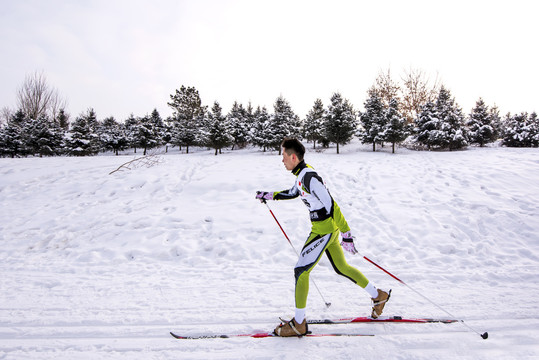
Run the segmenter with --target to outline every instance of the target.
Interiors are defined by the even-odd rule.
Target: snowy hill
[[[321,173],[351,226],[358,249],[478,331],[489,331],[489,340],[484,340],[461,324],[408,324],[312,325],[312,331],[367,333],[376,336],[353,338],[175,340],[167,333],[172,330],[187,335],[271,331],[281,316],[293,316],[293,267],[297,259],[265,206],[253,199],[256,190],[282,190],[291,187],[294,177],[284,169],[279,155],[252,150],[230,151],[215,157],[212,151],[161,155],[159,165],[108,174],[131,157],[45,158],[0,159],[0,279],[0,359],[272,359],[276,358],[343,359],[524,359],[539,358],[539,151],[535,149],[477,148],[459,152],[417,152],[401,149],[394,155],[353,144],[340,149],[342,153],[307,151],[306,160]],[[309,295],[308,318],[368,316],[371,301],[363,290],[335,274],[325,257],[311,274],[332,306],[327,309],[313,286]],[[444,317],[448,316],[358,256],[347,255],[347,259],[379,287],[394,290],[385,314],[412,317]],[[299,200],[269,204],[296,247],[300,248],[309,230],[308,212]]]

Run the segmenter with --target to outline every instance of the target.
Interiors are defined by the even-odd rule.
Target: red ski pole
[[[450,316],[450,317],[455,318],[455,316],[450,313],[418,291],[413,288],[397,277],[379,265],[367,257],[360,254],[363,258],[396,280],[403,284],[411,290],[444,312]],[[479,335],[484,339],[488,339],[488,332],[485,332],[482,334],[477,331],[464,322],[464,320],[459,320],[461,323],[474,332]]]
[[[394,278],[396,280],[407,286],[403,281],[388,271],[376,263],[365,256],[364,256],[360,254],[363,258],[371,263],[375,266],[379,268],[379,269],[383,271],[387,274]]]

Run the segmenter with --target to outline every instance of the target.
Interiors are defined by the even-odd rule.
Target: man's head
[[[282,149],[283,158],[282,162],[284,163],[286,169],[290,171],[292,170],[303,160],[305,152],[305,147],[301,143],[301,142],[296,139],[284,139],[281,145]]]

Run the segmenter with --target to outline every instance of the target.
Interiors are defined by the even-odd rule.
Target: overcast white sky
[[[234,101],[265,106],[272,112],[275,99],[282,94],[302,119],[318,97],[327,105],[333,92],[339,92],[362,111],[367,91],[380,71],[389,69],[396,80],[410,67],[421,69],[434,78],[437,74],[467,115],[480,96],[490,105],[497,104],[503,115],[507,112],[539,111],[538,16],[536,1],[473,1],[332,0],[328,1],[258,0],[155,0],[149,1],[119,0],[0,0],[0,42],[1,60],[0,107],[16,108],[15,93],[27,74],[42,70],[49,81],[68,101],[72,119],[92,106],[100,119],[111,115],[123,122],[131,112],[140,117],[157,108],[164,118],[173,112],[167,105],[170,95],[183,85],[197,87],[205,106],[218,100],[226,114]]]

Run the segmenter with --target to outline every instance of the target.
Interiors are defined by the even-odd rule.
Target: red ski
[[[170,332],[173,337],[177,339],[193,340],[202,339],[228,338],[244,337],[259,338],[280,337],[271,332],[254,333],[238,334],[203,335],[193,336],[183,336]],[[346,337],[375,336],[371,334],[367,334],[345,333],[346,334],[338,333],[313,333],[309,332],[308,334],[304,335],[304,337],[336,337],[341,336]]]
[[[317,319],[307,320],[307,324],[339,324],[360,323],[381,322],[404,323],[452,323],[457,322],[460,320],[450,319],[422,318],[404,318],[400,316],[393,316],[389,317],[380,317],[376,319],[369,317],[357,317],[338,319]]]

